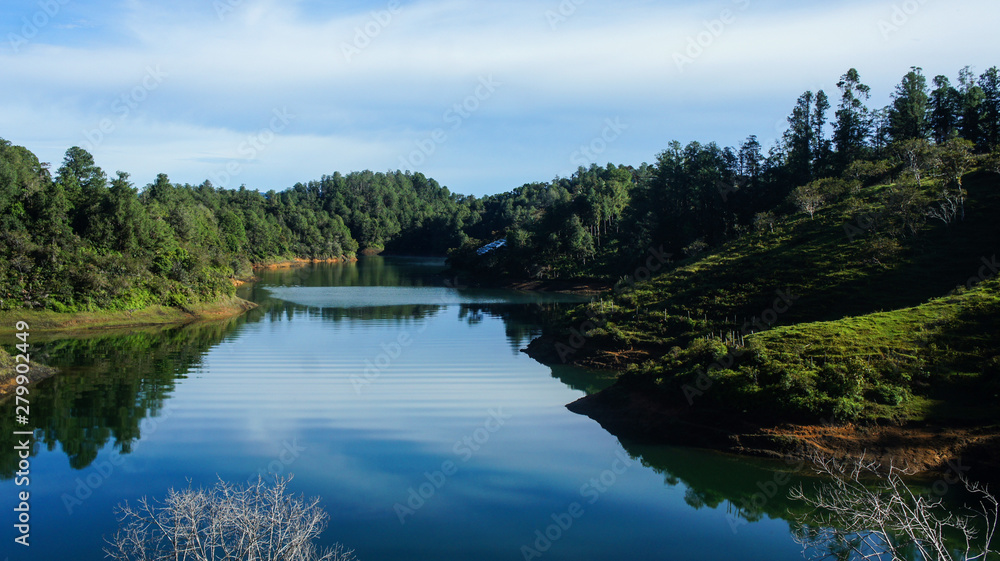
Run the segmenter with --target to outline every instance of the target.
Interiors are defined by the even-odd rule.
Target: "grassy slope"
[[[867,188],[851,198],[818,212],[813,220],[802,214],[786,218],[773,232],[745,236],[700,259],[691,260],[614,298],[614,309],[608,300],[589,305],[590,313],[604,318],[572,360],[596,367],[629,367],[655,379],[668,402],[690,397],[702,405],[749,411],[758,415],[800,420],[853,420],[982,417],[988,410],[972,407],[971,396],[996,394],[997,283],[988,283],[976,290],[927,303],[978,275],[985,259],[993,258],[1000,246],[1000,230],[994,221],[1000,210],[1000,178],[994,174],[974,173],[964,179],[969,195],[966,220],[949,226],[932,222],[921,235],[900,240],[901,250],[894,259],[873,260],[867,232],[850,238],[843,225],[858,224],[856,216],[876,207],[887,186]],[[746,338],[734,351],[734,337],[752,330],[753,317],[772,319],[777,327]],[[711,372],[708,392],[687,392],[707,369],[721,361],[723,367]],[[784,313],[772,314],[777,290],[797,297]],[[587,318],[580,307],[565,327],[580,326]]]
[[[730,368],[720,368],[707,374],[713,385],[703,395],[709,404],[761,411],[776,419],[850,421],[918,421],[994,423],[1000,421],[1000,412],[995,406],[1000,390],[1000,282],[992,280],[973,290],[940,298],[918,306],[824,322],[816,322],[780,327],[751,336],[746,347]],[[661,387],[677,386],[660,378]]]

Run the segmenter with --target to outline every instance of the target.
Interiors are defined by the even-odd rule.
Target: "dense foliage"
[[[215,189],[209,181],[197,186],[172,184],[164,173],[140,192],[121,171],[110,182],[89,153],[78,147],[70,148],[54,178],[30,151],[0,139],[0,309],[44,307],[58,311],[110,309],[134,310],[153,304],[180,306],[213,300],[233,292],[232,279],[250,276],[251,264],[291,258],[350,258],[358,251],[377,252],[387,247],[396,251],[420,251],[439,254],[463,241],[464,220],[477,218],[470,210],[475,200],[457,196],[420,174],[360,172],[323,178],[282,192]]]
[[[619,280],[611,294],[569,312],[534,348],[540,358],[629,372],[621,387],[638,387],[676,411],[688,407],[763,421],[845,422],[914,420],[996,422],[995,401],[999,393],[997,249],[1000,239],[994,216],[1000,211],[1000,155],[996,141],[997,69],[990,69],[977,80],[964,68],[957,89],[939,75],[930,91],[919,68],[913,68],[896,88],[891,106],[872,112],[863,105],[870,92],[853,69],[841,78],[842,101],[835,115],[832,139],[825,136],[827,98],[807,92],[797,100],[783,142],[763,156],[754,137],[737,150],[707,144],[671,145],[653,164],[635,172],[620,230],[593,253],[594,270]],[[541,253],[516,242],[480,258],[478,267],[510,270],[502,252],[521,247],[516,266]],[[542,245],[546,231],[544,213],[527,227]],[[676,264],[657,272],[649,258],[672,253]],[[572,197],[549,208],[575,205]],[[599,170],[580,170],[574,181]]]
[[[772,228],[776,216],[800,209],[812,214],[860,186],[903,178],[901,190],[913,195],[910,183],[922,188],[930,175],[947,176],[933,203],[947,215],[961,212],[961,176],[978,162],[995,168],[1000,162],[1000,74],[995,66],[976,78],[968,67],[960,70],[957,88],[944,76],[935,76],[931,90],[920,68],[912,67],[894,91],[890,106],[874,111],[865,106],[871,91],[853,68],[839,80],[840,99],[830,119],[831,100],[824,91],[802,93],[788,118],[789,127],[781,140],[766,151],[754,135],[737,147],[721,147],[714,143],[671,143],[651,165],[579,168],[571,177],[527,185],[483,200],[482,221],[467,232],[472,239],[451,255],[456,267],[492,276],[533,277],[595,276],[617,279],[659,250],[679,258],[695,255],[741,237],[759,227]],[[896,193],[904,212],[903,223],[897,230],[918,228],[915,201]],[[505,237],[505,247],[479,256],[476,252],[484,243]]]
[[[996,398],[1000,395],[1000,283],[996,249],[1000,243],[995,217],[1000,210],[1000,174],[995,170],[979,170],[962,176],[964,215],[940,212],[940,192],[951,179],[935,167],[920,189],[905,170],[894,184],[852,185],[811,213],[796,209],[774,214],[769,222],[746,235],[696,257],[683,260],[666,272],[644,282],[619,283],[611,294],[569,312],[547,338],[549,360],[631,372],[630,380],[646,380],[671,407],[709,409],[764,421],[951,420],[997,422]]]
[[[811,215],[864,186],[898,179],[897,186],[887,191],[878,228],[864,228],[875,253],[892,252],[898,237],[916,234],[928,220],[961,221],[966,211],[962,175],[974,166],[1000,167],[1000,71],[993,67],[977,77],[966,67],[953,88],[947,76],[935,76],[932,90],[919,68],[912,68],[897,87],[889,107],[873,111],[865,105],[871,91],[853,68],[839,80],[840,99],[830,119],[831,101],[825,92],[804,92],[793,107],[783,139],[765,152],[755,135],[737,147],[673,142],[650,164],[581,167],[570,177],[526,185],[486,198],[456,195],[418,172],[340,172],[278,192],[172,184],[164,173],[140,190],[120,171],[110,180],[83,148],[70,148],[55,175],[28,150],[0,139],[0,309],[46,308],[58,311],[141,308],[153,303],[180,307],[233,293],[232,279],[249,276],[251,264],[297,257],[336,258],[379,252],[450,255],[453,267],[493,278],[619,277],[653,255],[694,256],[762,228],[773,229],[778,218],[799,209]],[[481,254],[483,245],[503,238],[505,245]]]

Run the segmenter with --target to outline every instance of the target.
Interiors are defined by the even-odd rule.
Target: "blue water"
[[[801,548],[790,537],[785,487],[766,493],[781,467],[696,450],[622,443],[591,419],[568,412],[565,405],[608,381],[581,370],[545,367],[519,351],[539,331],[532,319],[571,297],[451,288],[438,275],[440,261],[370,258],[354,264],[324,264],[267,273],[245,293],[262,307],[236,320],[168,329],[111,331],[79,340],[37,342],[38,355],[67,371],[31,389],[36,442],[28,487],[15,485],[11,437],[3,439],[5,477],[0,483],[1,557],[17,560],[103,559],[104,538],[116,531],[115,505],[143,496],[163,497],[169,487],[210,486],[217,480],[243,482],[260,474],[293,474],[292,490],[320,500],[330,519],[322,543],[342,542],[363,561],[399,560],[636,559],[802,559]],[[30,489],[30,548],[14,544],[16,491]],[[10,433],[13,403],[0,404],[1,427]],[[741,510],[754,500],[757,508],[749,517]]]

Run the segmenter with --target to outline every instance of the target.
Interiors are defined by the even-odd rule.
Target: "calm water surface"
[[[235,482],[269,473],[294,474],[293,491],[320,498],[331,520],[322,540],[354,548],[360,560],[677,559],[803,559],[800,548],[790,537],[783,469],[794,467],[735,459],[704,451],[623,443],[590,419],[569,412],[564,405],[608,382],[578,369],[545,367],[519,352],[538,332],[539,317],[575,298],[497,290],[463,290],[439,275],[441,260],[366,258],[355,264],[329,264],[268,272],[243,294],[262,307],[234,320],[162,329],[135,329],[70,340],[33,341],[35,356],[67,371],[34,387],[31,394],[36,443],[31,460],[31,547],[13,545],[16,456],[9,435],[0,451],[0,519],[4,520],[0,556],[26,560],[103,559],[103,538],[115,531],[114,505],[143,496],[162,497],[168,488],[211,484],[219,478]],[[0,404],[0,430],[12,434],[13,403]]]

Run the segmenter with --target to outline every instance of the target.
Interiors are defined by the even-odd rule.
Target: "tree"
[[[37,213],[35,224],[43,240],[49,243],[65,246],[75,240],[69,222],[69,214],[70,206],[62,185],[56,182],[50,182],[37,198]]]
[[[984,169],[1000,175],[1000,150],[995,150],[989,154],[982,156],[980,161]]]
[[[118,171],[109,191],[104,214],[103,227],[95,232],[102,232],[103,243],[116,250],[126,254],[134,255],[138,253],[148,239],[147,234],[148,229],[147,216],[137,197],[138,192],[128,180],[129,173]]]
[[[33,197],[38,195],[51,180],[45,164],[40,163],[35,155],[23,147],[14,145],[0,138],[0,228],[7,230],[23,228],[22,220],[27,218],[25,204]]]
[[[953,187],[961,190],[963,176],[971,170],[975,163],[972,144],[969,140],[954,138],[936,148],[938,166],[937,171],[947,187]]]
[[[775,214],[771,211],[764,212],[755,213],[754,220],[754,225],[757,231],[761,232],[766,229],[773,233],[776,220]]]
[[[107,177],[101,168],[96,165],[92,155],[84,149],[74,146],[67,150],[62,166],[57,170],[56,180],[63,185],[66,195],[73,210],[71,220],[74,231],[83,238],[94,235],[94,222],[101,209],[107,190]]]
[[[890,134],[893,140],[897,142],[912,139],[919,139],[926,138],[928,130],[927,124],[928,98],[926,79],[920,67],[911,67],[893,94],[893,101],[890,108],[889,117]]]
[[[756,135],[750,135],[740,147],[738,154],[738,174],[746,178],[751,182],[756,181],[760,176],[762,169],[763,158],[761,145]]]
[[[956,216],[960,221],[965,219],[965,210],[964,203],[966,198],[962,183],[962,177],[976,164],[972,153],[973,145],[971,141],[955,138],[937,148],[937,173],[943,180],[944,184],[936,206],[929,209],[928,215],[949,224]]]
[[[155,201],[164,204],[168,204],[171,200],[174,189],[166,174],[158,174],[154,183],[148,185],[142,194],[143,201]]]
[[[883,107],[883,108],[873,111],[871,115],[871,133],[872,147],[876,158],[883,158],[887,150],[891,143],[890,132],[890,121],[889,117],[891,112],[889,107]]]
[[[807,550],[820,553],[817,557],[844,559],[884,559],[888,556],[894,561],[908,561],[916,553],[919,559],[941,561],[986,559],[996,551],[992,547],[1000,510],[997,500],[985,486],[970,481],[962,474],[958,474],[956,483],[965,488],[970,500],[959,512],[949,509],[940,496],[930,496],[917,493],[906,484],[903,478],[915,472],[890,464],[887,469],[863,456],[854,462],[842,462],[823,457],[812,458],[818,474],[831,479],[826,485],[817,487],[815,493],[807,493],[801,486],[791,489],[790,497],[811,507],[813,511],[798,517],[798,526],[795,538]]]
[[[75,177],[83,187],[103,187],[106,182],[106,177],[103,171],[95,163],[92,155],[84,149],[74,146],[67,150],[62,165],[57,172],[57,179],[64,179],[70,176]]]
[[[286,493],[287,485],[291,478],[278,478],[273,485],[266,485],[261,477],[256,482],[243,487],[220,482],[208,490],[188,488],[180,491],[170,489],[165,500],[158,504],[143,497],[134,508],[126,503],[120,507],[120,527],[105,550],[108,556],[119,561],[174,561],[178,559],[197,561],[232,559],[263,561],[352,561],[355,556],[340,545],[322,552],[312,543],[324,530],[328,516],[318,505],[319,497],[307,500]]]
[[[812,123],[813,131],[810,139],[811,145],[812,170],[813,176],[821,176],[828,171],[831,141],[826,139],[824,129],[827,122],[826,114],[830,107],[829,99],[823,90],[819,90],[816,95],[812,115]]]
[[[567,251],[572,257],[582,259],[584,266],[587,260],[594,252],[594,243],[591,234],[585,230],[579,218],[576,214],[572,214],[569,221],[566,224],[563,230],[563,243]]]
[[[833,140],[837,155],[837,164],[840,170],[846,169],[852,162],[862,157],[866,146],[866,140],[870,134],[871,124],[871,118],[864,102],[870,98],[870,87],[860,82],[860,76],[856,69],[852,68],[843,75],[837,85],[841,92],[841,100],[835,115],[836,120],[834,125]]]
[[[935,88],[931,93],[929,99],[930,122],[931,136],[936,144],[942,144],[958,134],[959,115],[961,108],[961,100],[959,92],[951,86],[948,77],[939,74],[933,81]]]
[[[238,253],[242,251],[247,241],[247,235],[243,220],[239,215],[231,210],[225,210],[218,216],[219,231],[220,237],[229,251],[233,253]]]
[[[801,183],[809,181],[813,175],[813,168],[816,127],[814,122],[815,112],[813,107],[816,96],[810,91],[806,91],[799,97],[791,114],[787,119],[789,127],[784,136],[785,145],[788,153],[787,160],[787,165],[794,182]]]
[[[796,207],[801,211],[809,214],[810,218],[813,218],[816,211],[822,207],[826,201],[826,197],[820,190],[817,182],[810,182],[812,183],[798,187],[792,191],[791,200]]]
[[[908,178],[903,179],[887,187],[883,190],[881,198],[886,218],[885,230],[888,235],[901,238],[911,235],[915,236],[925,223],[927,202],[929,202],[923,190],[912,180]]]
[[[995,65],[983,73],[978,82],[983,95],[981,117],[981,127],[982,135],[981,148],[982,152],[988,152],[1000,146],[1000,70]]]
[[[937,152],[931,146],[926,139],[920,138],[914,138],[894,144],[894,151],[898,159],[903,162],[906,171],[910,173],[915,181],[918,188],[922,186],[923,172],[934,167]]]
[[[985,96],[980,86],[976,83],[976,79],[970,67],[966,66],[959,73],[959,85],[958,89],[959,95],[960,111],[958,128],[960,136],[974,143],[978,149],[983,150],[982,134],[981,127],[982,118],[981,114]]]

